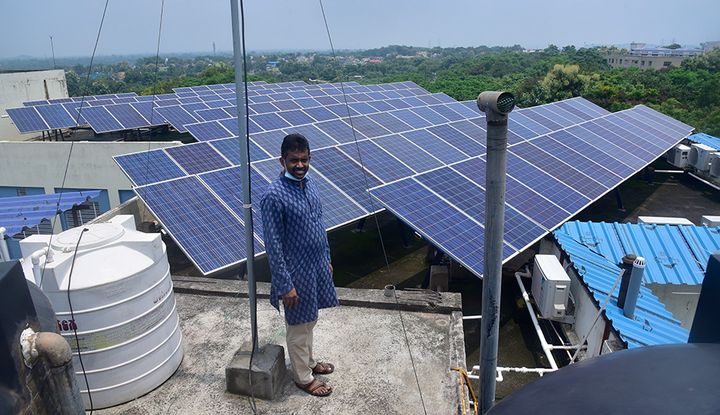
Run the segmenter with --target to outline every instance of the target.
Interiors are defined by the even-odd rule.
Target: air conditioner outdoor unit
[[[714,152],[709,154],[709,165],[710,163],[709,172],[710,176],[716,178],[720,178],[720,152]]]
[[[710,159],[710,154],[716,151],[715,149],[709,146],[702,144],[693,143],[691,146],[691,149],[688,156],[688,163],[694,167],[699,171],[706,171],[709,169]]]
[[[554,255],[543,255],[539,254],[535,255],[532,279],[532,294],[543,318],[552,319],[560,319],[565,317],[571,281],[567,274],[558,260]]]
[[[691,148],[688,146],[681,144],[679,144],[669,151],[667,156],[668,162],[676,167],[681,168],[685,168],[688,163],[688,156],[690,152]]]

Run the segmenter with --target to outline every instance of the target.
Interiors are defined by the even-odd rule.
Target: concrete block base
[[[286,372],[284,348],[278,345],[268,344],[256,350],[252,360],[252,368],[249,367],[250,363],[251,351],[242,349],[238,350],[229,364],[226,368],[226,383],[228,392],[248,396],[253,394],[257,398],[272,400],[277,396],[284,383]]]

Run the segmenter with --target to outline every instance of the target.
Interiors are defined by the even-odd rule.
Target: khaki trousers
[[[303,385],[307,384],[313,381],[313,375],[312,370],[317,364],[312,355],[313,335],[313,330],[318,320],[307,323],[298,325],[290,325],[286,323],[286,340],[289,356],[291,362],[294,380],[296,382]]]

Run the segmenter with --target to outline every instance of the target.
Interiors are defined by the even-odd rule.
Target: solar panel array
[[[688,135],[693,128],[641,105],[634,108],[585,121],[567,127],[541,122],[552,131],[510,143],[508,154],[503,257],[505,261],[522,251],[664,153]],[[370,193],[384,206],[441,249],[479,276],[483,273],[483,261],[486,159],[483,153],[436,169],[371,189]],[[541,121],[534,112],[535,121]]]
[[[272,89],[275,101],[261,98],[250,104],[272,103],[273,108],[260,105],[251,111],[251,121],[258,115],[273,115],[257,119],[263,130],[251,134],[250,148],[253,198],[257,201],[269,182],[281,172],[277,158],[282,137],[291,132],[300,132],[309,137],[313,148],[313,167],[310,176],[322,190],[326,229],[333,229],[382,209],[380,204],[369,197],[366,188],[371,187],[375,196],[386,204],[386,194],[398,195],[421,179],[444,191],[442,183],[452,184],[454,176],[466,177],[454,170],[484,160],[484,120],[473,102],[457,102],[444,95],[433,95],[411,83],[366,86],[367,90],[354,90],[347,95],[382,92],[386,98],[374,100],[369,96],[350,109],[353,118],[338,110],[332,119],[313,118],[313,108],[327,109],[336,104],[328,100],[325,105],[301,107],[305,95],[289,99]],[[200,270],[206,274],[223,269],[244,260],[239,162],[239,141],[236,136],[237,119],[222,118],[184,126],[201,142],[184,146],[119,156],[115,159],[137,187],[136,191]],[[546,161],[578,152],[559,148],[554,156],[536,146],[543,140],[576,128],[596,128],[609,113],[580,97],[556,103],[516,111],[511,114],[509,139],[519,161],[512,168],[526,168],[522,159],[529,156],[528,151],[535,151]],[[539,204],[546,216],[528,217],[523,203],[509,204],[508,223],[514,224],[507,234],[506,255],[507,259],[530,240],[534,240],[565,219],[558,211],[570,214],[583,207],[570,196],[576,195],[564,187],[547,189],[566,199],[545,200],[545,187],[555,182],[532,180],[522,187],[529,195],[542,193]],[[589,194],[578,199],[587,202],[599,192],[608,190],[614,179],[617,183],[637,170],[596,168],[603,161],[578,159],[580,170],[591,167],[597,170],[573,178],[593,176],[581,189]],[[669,123],[661,114],[639,106],[632,113],[615,115],[611,122],[628,117],[626,129],[643,128],[657,116]],[[475,272],[481,265],[453,252],[454,245],[428,231],[416,228]],[[478,229],[477,207],[467,211],[471,218],[455,215],[462,225],[455,230]],[[178,193],[213,199],[197,209],[185,207]],[[436,224],[453,212],[440,203],[441,212],[425,211]],[[263,250],[259,213],[255,210],[256,253]],[[413,227],[419,222],[412,215],[406,218],[392,202],[387,205]],[[593,141],[611,141],[615,139],[599,138],[593,133],[584,147],[607,146]],[[481,255],[482,231],[463,243],[481,242],[475,248]],[[397,97],[384,91],[415,90],[411,95]],[[294,86],[295,92],[321,89],[316,86]],[[482,197],[468,192],[469,200],[482,202]],[[211,224],[212,230],[195,226],[199,222]],[[671,142],[680,131],[674,131],[664,139]],[[660,155],[653,146],[645,157]],[[470,176],[481,182],[482,171]],[[636,169],[640,166],[634,162],[623,166]],[[559,175],[561,170],[547,169],[552,174]],[[384,191],[400,186],[400,191]],[[451,232],[446,235],[459,235],[463,232]],[[569,172],[567,163],[559,164]],[[233,221],[232,225],[217,220]],[[300,106],[291,110],[289,104]],[[190,93],[186,89],[175,93]]]

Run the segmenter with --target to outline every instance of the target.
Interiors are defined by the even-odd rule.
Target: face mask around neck
[[[299,182],[303,180],[298,178],[294,176],[286,170],[284,173],[284,176],[289,179],[294,181]]]

